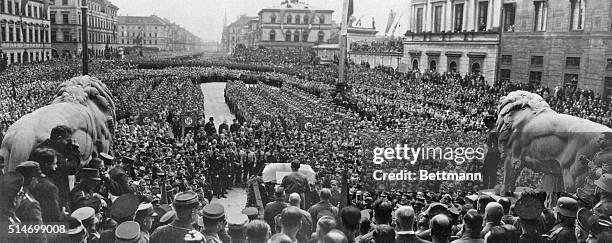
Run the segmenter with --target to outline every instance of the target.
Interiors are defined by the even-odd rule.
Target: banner
[[[195,127],[197,125],[196,122],[197,121],[195,117],[192,115],[184,115],[182,119],[182,123],[183,127]]]

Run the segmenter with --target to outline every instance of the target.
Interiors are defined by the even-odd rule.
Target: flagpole
[[[336,84],[336,88],[337,92],[342,98],[344,100],[346,86],[345,75],[346,52],[347,50],[346,45],[347,39],[349,10],[350,0],[343,0],[342,16],[342,20],[341,25],[342,27],[339,38],[340,36],[339,46],[340,52],[338,76],[338,81]],[[349,184],[348,173],[348,161],[344,160],[343,163],[342,184],[342,191],[341,189],[342,196],[340,208],[350,205],[350,201],[348,189],[349,189],[348,182]]]

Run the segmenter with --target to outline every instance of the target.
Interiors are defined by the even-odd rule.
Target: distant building
[[[118,45],[124,48],[135,47],[135,46],[158,51],[165,51],[170,49],[168,34],[171,26],[162,19],[154,15],[149,16],[118,16],[119,32],[119,41]]]
[[[408,18],[408,30],[405,36],[403,62],[407,62],[412,69],[418,69],[422,71],[433,70],[437,72],[458,72],[462,74],[471,73],[482,74],[490,85],[496,80],[497,70],[496,64],[499,57],[500,27],[501,10],[502,0],[476,0],[454,1],[424,0],[410,0],[409,5],[409,12],[405,14]],[[537,1],[531,0],[532,3]]]
[[[0,0],[0,58],[7,60],[7,64],[34,62],[48,60],[52,58],[51,51],[50,33],[51,29],[50,25],[48,8],[42,0],[35,0],[25,1],[26,4],[22,6],[23,1],[19,0]]]
[[[319,44],[327,43],[332,35],[332,18],[333,10],[318,8],[297,0],[284,1],[278,6],[263,9],[258,13],[259,17],[259,22],[260,36],[259,45],[275,48],[298,47],[310,47]]]
[[[82,39],[81,35],[82,29],[82,22],[81,12],[82,0],[57,0],[51,3],[50,17],[51,27],[51,40],[53,48],[57,55],[64,57],[75,57],[80,55],[82,50]],[[106,50],[114,53],[117,49],[117,15],[118,7],[114,5],[108,0],[84,0],[88,8],[88,18],[87,22],[88,26],[88,48],[91,54],[97,56],[103,56]]]
[[[258,23],[259,21],[257,17],[250,17],[245,15],[241,15],[236,21],[224,27],[223,36],[223,45],[225,46],[225,50],[228,51],[233,52],[234,48],[239,44],[246,46],[255,46],[258,41]]]
[[[500,72],[501,80],[505,81],[528,82],[545,85],[551,87],[568,85],[583,89],[590,89],[607,97],[612,96],[612,0],[566,0],[562,1],[506,0],[503,6],[504,30],[502,37]]]
[[[197,51],[202,49],[202,44],[201,39],[179,25],[167,19],[153,15],[149,16],[119,16],[119,46],[127,50],[134,48],[139,48],[150,51]]]

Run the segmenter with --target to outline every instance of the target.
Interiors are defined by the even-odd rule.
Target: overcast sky
[[[205,40],[220,41],[223,24],[224,13],[227,13],[228,23],[235,21],[239,15],[244,14],[255,17],[261,8],[281,5],[281,0],[111,0],[111,2],[118,6],[120,15],[141,16],[155,15],[167,18],[185,27],[190,31]],[[384,34],[390,9],[398,12],[398,17],[405,14],[409,0],[354,0],[355,18],[362,18],[364,26],[370,26],[374,16],[379,35]],[[338,24],[340,21],[342,0],[300,0],[311,4],[316,7],[334,10],[333,18]],[[405,33],[406,16],[402,16],[399,26],[395,34]]]

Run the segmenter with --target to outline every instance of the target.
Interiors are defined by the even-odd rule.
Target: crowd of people
[[[397,39],[393,38],[388,38],[390,39],[384,38],[386,39],[370,41],[369,40],[365,41],[359,41],[350,43],[350,51],[355,52],[367,52],[390,53],[403,53],[403,41],[401,38]]]
[[[197,60],[179,68],[181,61],[159,61],[149,70],[137,62],[109,61],[92,63],[92,73],[107,85],[115,99],[118,119],[110,152],[97,155],[88,161],[77,161],[66,145],[71,139],[72,130],[61,126],[50,131],[50,139],[35,149],[29,159],[1,177],[0,221],[16,225],[63,223],[67,234],[9,235],[0,242],[22,239],[47,242],[414,242],[588,242],[608,242],[612,229],[610,203],[612,199],[612,177],[604,174],[597,181],[596,200],[589,202],[564,193],[554,208],[543,208],[545,194],[529,190],[516,197],[503,197],[482,193],[483,185],[477,181],[467,183],[458,181],[405,183],[372,181],[371,151],[373,147],[392,147],[399,142],[413,147],[426,146],[453,147],[466,146],[487,148],[485,118],[494,115],[498,99],[512,90],[523,89],[541,94],[556,111],[586,118],[610,126],[611,102],[594,94],[571,86],[553,89],[525,84],[489,84],[478,74],[462,76],[454,73],[414,72],[405,74],[351,65],[347,78],[350,88],[344,101],[334,92],[337,75],[334,66],[312,66],[310,60],[292,50],[242,49],[227,60],[198,68]],[[1,138],[11,124],[24,115],[49,103],[57,86],[80,71],[76,62],[54,62],[12,66],[0,75]],[[220,122],[206,116],[199,83],[226,79],[225,100],[237,120]],[[451,161],[430,158],[412,166],[390,162],[376,169],[398,168],[455,171],[481,171],[482,159],[470,159],[459,165]],[[230,187],[247,187],[249,199],[241,217],[227,221],[225,209],[212,199],[225,197]],[[260,178],[265,164],[290,163],[293,171],[275,187]],[[527,171],[516,184],[536,188],[540,175]],[[308,181],[298,169],[301,165],[309,165],[315,172],[314,181]],[[186,129],[182,124],[185,115],[196,117],[195,125]],[[258,67],[247,70],[240,68],[251,64]],[[70,176],[76,177],[75,184],[70,186]]]

